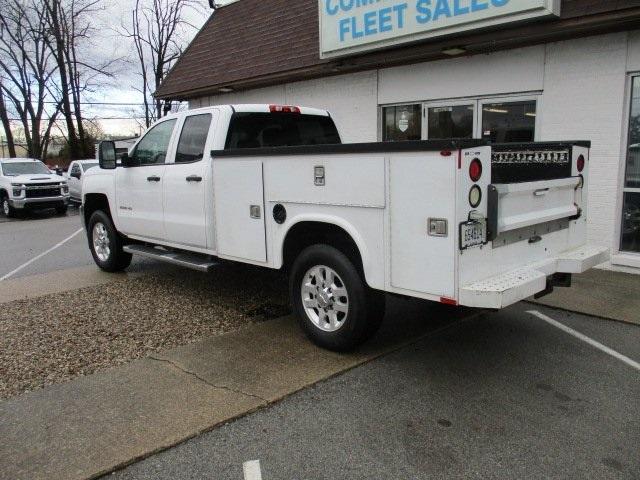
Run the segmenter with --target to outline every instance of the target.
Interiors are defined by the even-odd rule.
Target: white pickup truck
[[[155,124],[119,162],[112,142],[102,142],[99,151],[100,169],[88,170],[83,183],[83,219],[94,260],[105,271],[126,269],[134,253],[208,272],[220,258],[289,271],[291,300],[303,329],[320,347],[346,351],[365,341],[376,331],[384,314],[385,292],[455,305],[499,309],[526,298],[570,283],[571,276],[608,260],[608,249],[586,245],[589,142],[578,142],[490,145],[478,140],[463,140],[387,143],[343,144],[327,111],[290,106],[266,105],[233,105],[192,110],[165,117]]]
[[[0,202],[3,214],[8,217],[12,217],[19,211],[27,209],[35,209],[54,208],[60,214],[66,213],[69,201],[69,189],[66,179],[51,172],[44,163],[36,159],[20,158],[8,159],[3,157],[0,161]]]

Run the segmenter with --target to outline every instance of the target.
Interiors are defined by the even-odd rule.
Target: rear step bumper
[[[547,286],[547,277],[556,273],[580,274],[609,260],[610,252],[608,248],[592,246],[585,246],[577,249],[565,252],[555,257],[471,284],[460,288],[459,301],[460,305],[479,308],[501,309],[518,302],[545,290]]]
[[[168,251],[150,246],[140,245],[133,244],[122,247],[125,252],[180,266],[203,272],[209,272],[219,263],[207,256],[195,253]]]

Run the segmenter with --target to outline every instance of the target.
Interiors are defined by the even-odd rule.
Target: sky
[[[143,112],[141,104],[143,95],[133,88],[142,83],[137,73],[139,68],[132,42],[120,33],[123,25],[129,26],[131,22],[131,12],[135,5],[135,0],[104,0],[101,4],[102,10],[96,13],[92,20],[97,29],[83,53],[87,58],[98,59],[120,58],[113,79],[102,81],[100,87],[85,95],[84,101],[88,103],[115,103],[132,105],[83,105],[84,118],[96,119],[106,134],[124,137],[138,135],[144,130],[141,125]],[[212,13],[207,0],[197,0],[199,9],[192,9],[187,12],[186,19],[197,28],[185,32],[183,38],[184,49]],[[221,5],[243,0],[215,0]],[[0,137],[4,137],[3,132],[0,126]],[[137,116],[139,120],[132,118]]]
[[[131,41],[117,32],[124,25],[128,26],[131,22],[131,11],[134,6],[134,0],[106,0],[104,4],[104,9],[96,20],[100,25],[100,32],[86,53],[95,58],[121,58],[114,79],[94,92],[88,94],[85,101],[111,103],[128,103],[137,105],[86,105],[84,111],[86,118],[100,117],[99,123],[106,134],[125,136],[140,134],[142,130],[140,123],[142,119],[135,120],[130,117],[140,117],[143,113],[141,105],[142,95],[134,89],[142,83],[138,73],[138,65]],[[207,0],[199,0],[200,10],[189,10],[186,19],[198,29],[205,23],[211,13]],[[196,33],[197,29],[191,29],[183,35],[185,48]]]

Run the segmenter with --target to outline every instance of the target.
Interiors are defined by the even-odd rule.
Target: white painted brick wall
[[[545,50],[544,45],[530,47],[418,64],[384,69],[380,70],[379,93],[379,104],[409,102],[417,100],[437,100],[476,96],[509,94],[542,90],[544,81],[544,62]]]
[[[583,139],[592,141],[590,172],[589,216],[588,237],[589,242],[609,247],[617,247],[617,241],[614,237],[619,218],[618,203],[618,192],[623,136],[622,127],[624,118],[627,51],[627,33],[620,33],[549,44],[547,46],[544,93],[542,108],[542,128],[540,139],[545,140],[560,140]]]
[[[201,98],[190,102],[191,108],[220,104],[239,103],[269,103],[301,105],[329,110],[342,136],[342,140],[347,143],[364,142],[374,142],[377,138],[377,72],[372,71],[301,82],[297,82],[279,86]]]

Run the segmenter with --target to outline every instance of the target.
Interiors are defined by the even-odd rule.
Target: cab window
[[[193,115],[186,118],[183,127],[178,145],[175,162],[179,163],[199,162],[204,156],[204,150],[212,119],[211,114],[202,114],[200,115]]]
[[[136,147],[132,155],[133,160],[142,165],[149,165],[164,164],[166,160],[167,152],[174,128],[176,123],[176,119],[165,121],[152,127],[140,141]]]
[[[261,113],[241,112],[233,115],[229,129],[225,149],[231,149],[312,145],[340,144],[340,137],[332,119],[328,116],[281,113]]]

